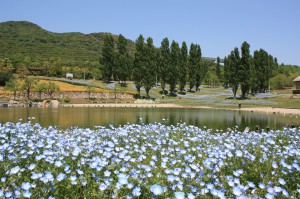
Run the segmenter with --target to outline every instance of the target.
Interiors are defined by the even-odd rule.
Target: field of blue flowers
[[[0,198],[175,198],[179,199],[208,198],[300,198],[300,129],[287,129],[265,132],[245,132],[202,129],[182,123],[172,126],[161,123],[145,124],[141,123],[109,128],[99,126],[94,129],[83,129],[74,127],[69,129],[61,129],[57,127],[42,127],[33,120],[25,123],[20,122],[0,124]]]

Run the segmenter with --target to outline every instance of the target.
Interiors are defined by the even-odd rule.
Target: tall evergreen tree
[[[178,69],[178,77],[180,93],[181,91],[182,93],[186,84],[187,75],[188,69],[188,53],[187,46],[185,42],[183,42],[182,45],[180,52],[180,63]]]
[[[242,94],[242,98],[245,98],[247,93],[249,92],[251,85],[251,68],[252,58],[250,54],[250,46],[247,42],[243,42],[241,49],[241,60],[240,69],[238,74],[240,79],[241,90]]]
[[[100,62],[102,65],[102,77],[105,82],[110,82],[111,78],[113,74],[113,70],[115,61],[114,42],[112,35],[108,34],[107,34],[104,39],[104,43],[102,49],[102,54]]]
[[[200,87],[202,80],[203,78],[204,80],[204,77],[207,71],[207,67],[202,67],[204,66],[201,62],[203,61],[201,59],[202,55],[200,45],[196,45],[197,49],[197,54],[196,58],[197,62],[196,69],[196,84],[195,82],[196,91],[200,91]],[[208,65],[204,65],[206,66]]]
[[[240,61],[240,56],[238,48],[235,48],[230,54],[228,57],[228,75],[229,79],[228,80],[229,84],[232,89],[234,97],[235,98],[236,98],[236,94],[238,89],[239,83],[239,79]]]
[[[161,43],[160,52],[158,71],[159,71],[159,77],[163,94],[165,93],[165,87],[167,82],[168,74],[168,68],[170,68],[170,51],[169,42],[168,38],[164,38]]]
[[[226,89],[229,85],[229,77],[230,79],[229,74],[229,69],[228,71],[229,67],[228,59],[225,55],[224,60],[224,71],[223,80],[224,78],[223,83],[223,84]]]
[[[216,70],[216,74],[219,79],[221,79],[221,75],[220,62],[220,57],[217,57],[217,61]]]
[[[255,51],[254,54],[254,67],[256,72],[255,74],[256,78],[255,79],[257,82],[257,86],[252,89],[256,92],[255,93],[259,91],[260,92],[265,92],[265,91],[268,87],[268,83],[270,75],[269,56],[267,52],[265,50],[261,49],[259,51]]]
[[[145,44],[144,51],[144,62],[142,65],[141,71],[142,75],[142,85],[144,86],[146,94],[146,98],[150,98],[149,93],[150,89],[155,85],[156,81],[155,72],[157,61],[157,55],[156,50],[153,44],[153,40],[150,36],[148,39],[147,37],[147,43]]]
[[[197,52],[197,45],[192,43],[191,44],[189,52],[189,66],[188,75],[189,85],[189,89],[191,92],[196,83],[196,75],[198,63]]]
[[[128,78],[131,72],[130,58],[128,53],[127,44],[127,40],[121,33],[118,38],[117,45],[118,52],[117,53],[116,59],[117,63],[115,64],[116,72],[117,80],[125,82],[127,78]]]
[[[143,78],[142,70],[145,60],[144,62],[145,57],[144,52],[145,52],[144,47],[144,39],[143,35],[139,35],[139,36],[136,41],[136,48],[134,61],[133,68],[133,80],[135,84],[138,93],[138,97],[140,97],[140,90],[143,85],[142,84],[142,76]]]
[[[168,72],[168,82],[170,85],[170,92],[173,93],[175,92],[176,85],[178,77],[178,70],[180,63],[180,50],[178,42],[172,41],[170,52],[170,66]]]

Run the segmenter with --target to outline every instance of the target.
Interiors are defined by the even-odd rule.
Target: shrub
[[[65,96],[63,100],[65,103],[69,103],[71,101],[70,97],[66,96],[66,98]]]
[[[293,94],[300,94],[300,90],[293,90]]]

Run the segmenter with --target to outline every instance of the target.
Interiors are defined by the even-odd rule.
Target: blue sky
[[[200,44],[203,56],[209,57],[226,56],[236,47],[240,47],[243,41],[247,41],[251,47],[251,54],[255,50],[262,48],[272,55],[278,58],[279,63],[300,65],[300,0],[294,0],[180,0],[113,0],[107,1],[95,0],[0,0],[0,22],[25,20],[32,22],[47,30],[54,32],[80,32],[84,33],[103,32],[110,32],[114,34],[123,34],[127,39],[136,40],[140,33],[145,37],[152,37],[156,46],[159,47],[163,38],[167,37],[170,41],[174,40],[180,43],[185,40],[189,46],[191,42]]]

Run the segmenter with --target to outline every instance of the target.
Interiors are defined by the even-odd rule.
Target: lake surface
[[[18,122],[21,118],[23,122],[27,122],[29,117],[36,117],[33,121],[35,123],[39,123],[43,126],[59,126],[63,128],[68,128],[74,126],[85,128],[93,128],[96,126],[107,126],[111,125],[115,126],[123,125],[129,123],[140,123],[141,120],[144,123],[152,123],[156,122],[175,125],[180,122],[184,122],[190,125],[194,125],[201,128],[222,129],[233,128],[237,125],[239,130],[243,130],[246,126],[254,130],[257,125],[261,128],[282,129],[286,124],[300,126],[300,118],[297,116],[286,116],[275,114],[265,114],[253,112],[241,111],[234,111],[219,109],[194,109],[172,108],[119,108],[111,107],[107,108],[103,107],[80,107],[38,108],[31,108],[15,107],[13,108],[0,108],[0,123],[11,122]]]

